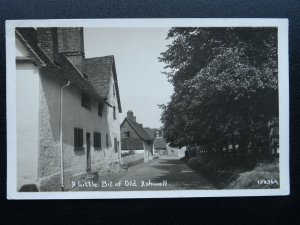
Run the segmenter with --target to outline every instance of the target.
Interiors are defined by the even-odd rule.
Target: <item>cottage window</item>
[[[113,117],[115,121],[116,119],[116,108],[117,107],[113,106]]]
[[[91,110],[91,97],[88,95],[84,93],[82,93],[81,98],[81,106],[89,110]]]
[[[114,138],[114,146],[115,152],[118,152],[118,143],[117,138]]]
[[[98,106],[98,115],[102,117],[103,115],[104,103],[99,103]]]
[[[106,134],[106,148],[110,147],[109,146],[109,141],[108,134]]]
[[[130,132],[123,132],[123,138],[129,138],[130,136]]]
[[[101,149],[101,133],[99,132],[94,132],[94,149]]]
[[[74,149],[77,150],[83,150],[83,129],[79,128],[74,128]]]

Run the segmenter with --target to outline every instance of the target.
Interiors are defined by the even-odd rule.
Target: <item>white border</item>
[[[99,19],[47,20],[10,20],[6,21],[6,67],[7,121],[7,199],[109,199],[132,198],[170,198],[193,197],[214,197],[237,196],[262,196],[289,195],[290,191],[289,162],[289,89],[288,34],[288,19],[241,19],[236,19]],[[69,26],[92,27],[174,27],[185,27],[189,26],[200,27],[278,27],[279,95],[279,116],[280,146],[280,189],[237,190],[193,190],[171,191],[146,191],[82,192],[49,192],[25,193],[16,191],[16,167],[16,85],[15,46],[15,27],[66,27]]]

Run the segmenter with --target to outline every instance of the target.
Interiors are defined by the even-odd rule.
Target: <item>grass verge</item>
[[[238,177],[227,186],[228,189],[268,189],[279,188],[279,165],[278,160],[275,161],[269,164],[268,162],[260,163],[251,171],[246,171],[239,174]]]
[[[258,163],[255,159],[250,156],[247,156],[235,154],[204,154],[199,156],[190,158],[191,159],[182,158],[182,160],[186,162],[188,166],[197,172],[204,176],[212,182],[216,188],[221,189],[256,189],[275,188],[279,188],[279,167],[278,160],[271,162],[267,161]]]

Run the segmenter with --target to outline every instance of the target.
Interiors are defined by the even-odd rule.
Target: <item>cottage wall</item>
[[[38,136],[39,129],[38,131],[39,99],[39,81],[38,68],[29,62],[27,63],[17,63],[16,68],[16,117],[17,157],[17,190],[19,190],[22,186],[27,184],[36,185],[38,180]]]
[[[134,143],[135,149],[122,149],[122,152],[128,152],[131,150],[135,151],[135,153],[144,153],[144,148],[143,141],[133,128],[129,125],[128,121],[126,121],[122,124],[121,131],[122,139],[120,139],[124,142],[126,141],[128,140]],[[123,133],[125,133],[126,132],[130,132],[130,137],[123,137]],[[124,146],[124,144],[123,142],[123,146]]]
[[[153,145],[152,143],[154,142],[145,142],[144,140],[144,150],[145,148],[144,157],[144,161],[146,162],[153,159]]]
[[[118,116],[118,110],[116,114],[116,120],[113,119],[113,109],[107,106],[102,117],[98,116],[98,101],[92,98],[91,107],[91,111],[81,106],[81,90],[71,85],[64,89],[63,98],[63,116],[62,120],[63,126],[63,140],[65,188],[69,190],[71,182],[86,174],[87,164],[86,133],[89,132],[91,139],[91,162],[92,172],[97,172],[101,174],[111,169],[111,163],[115,162],[118,163],[120,158],[120,146],[118,146],[118,152],[115,152],[114,145],[114,138],[117,138],[117,142],[120,143],[120,132]],[[39,176],[41,179],[42,189],[47,191],[58,190],[59,186],[60,170],[60,147],[59,132],[60,128],[59,124],[60,120],[60,87],[62,84],[49,71],[43,70],[41,76],[40,101],[40,151],[39,155],[40,159],[39,172]],[[74,150],[74,127],[83,129],[84,150]],[[99,151],[94,149],[93,132],[101,132],[101,143],[102,147]],[[111,105],[116,105],[116,98],[112,94],[109,101]],[[106,147],[106,134],[108,134],[109,140],[109,148]],[[109,90],[112,93],[112,85]]]
[[[113,169],[111,163],[115,162],[120,163],[121,161],[121,148],[120,127],[118,107],[117,96],[113,94],[114,92],[113,77],[111,76],[109,91],[109,96],[108,101],[111,105],[116,107],[116,119],[113,118],[113,108],[108,106],[106,108],[101,119],[100,126],[102,131],[106,131],[105,133],[101,131],[101,135],[102,151],[94,150],[92,153],[92,171],[98,171],[100,175],[105,172]],[[109,135],[109,149],[106,148],[106,133],[110,134]],[[115,152],[114,139],[117,138],[117,152]],[[97,107],[96,110],[96,115],[97,113]]]
[[[131,143],[134,143],[135,149],[130,149],[135,151],[135,153],[143,153],[144,155],[144,161],[146,162],[153,159],[153,142],[148,142],[142,139],[132,127],[128,122],[126,119],[125,121],[122,125],[121,129],[122,137],[122,141],[125,142],[127,138],[128,139],[131,139]],[[130,137],[123,137],[123,134],[126,132],[130,132]],[[126,148],[121,150],[124,152],[128,152],[130,150]]]
[[[125,121],[121,128],[121,130],[122,134],[126,132],[130,132],[130,137],[136,138],[140,138],[140,137],[133,128],[129,125],[128,121]]]

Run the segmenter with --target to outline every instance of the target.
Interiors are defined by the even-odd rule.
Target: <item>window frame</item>
[[[130,131],[126,131],[125,133],[124,131],[122,137],[125,138],[129,138],[130,136]],[[126,134],[128,135],[125,135]]]
[[[94,137],[93,142],[94,140],[93,145],[95,150],[101,150],[102,146],[101,139],[101,132],[98,132],[94,131],[93,134],[93,139]]]
[[[105,107],[105,104],[102,102],[101,101],[98,105],[98,116],[102,117],[103,116],[103,112]]]
[[[113,119],[116,120],[116,108],[117,107],[113,106]]]
[[[115,82],[113,85],[113,95],[115,98],[116,94],[115,84]]]
[[[114,139],[114,148],[116,154],[118,151],[118,140],[115,136]]]
[[[84,132],[82,128],[74,127],[74,150],[77,151],[84,150],[84,139],[83,141],[84,136]]]
[[[109,148],[109,138],[107,132],[106,135],[106,148]]]
[[[83,92],[81,94],[81,106],[85,108],[90,111],[91,111],[91,105],[92,105],[91,101],[91,97],[87,94]]]

